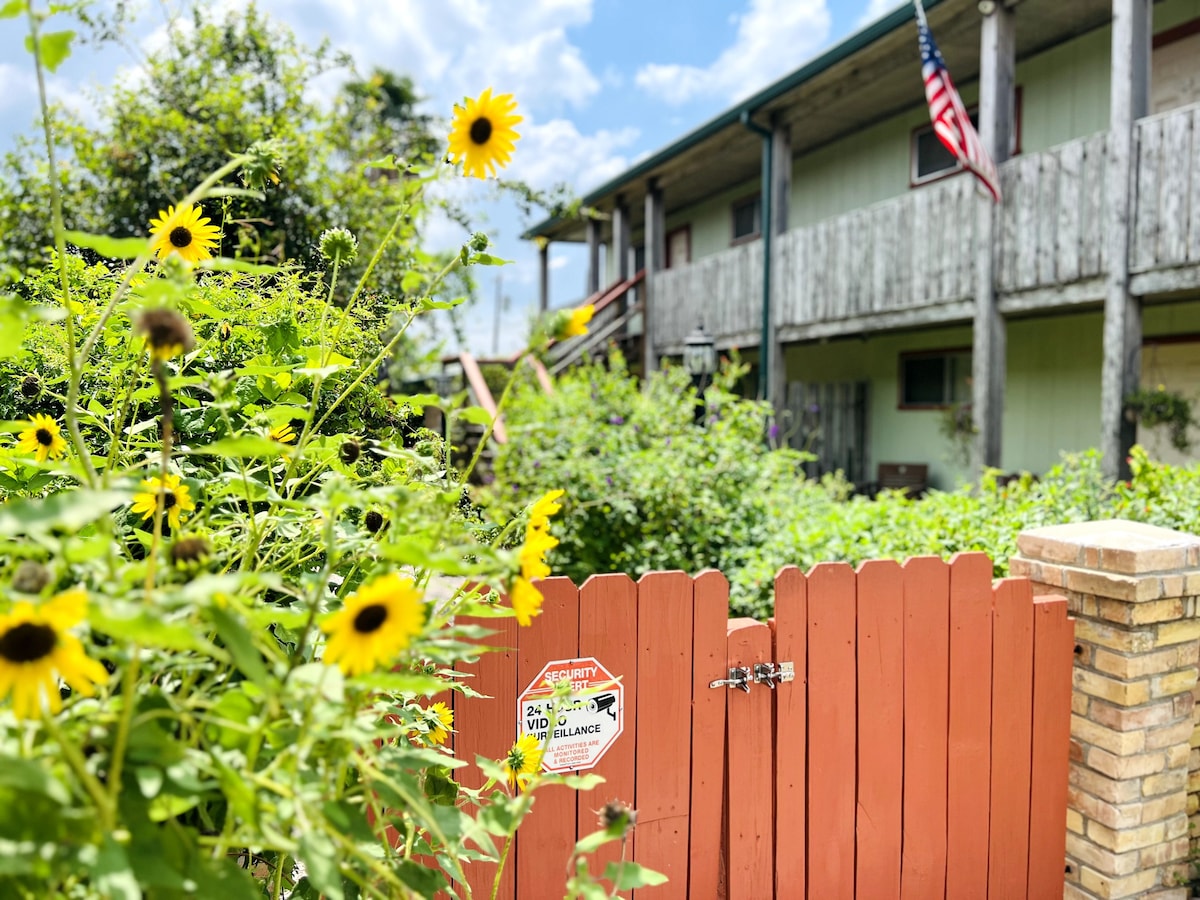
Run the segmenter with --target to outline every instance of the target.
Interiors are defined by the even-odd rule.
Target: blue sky
[[[616,175],[642,157],[796,67],[835,42],[907,0],[463,0],[260,0],[259,6],[312,44],[327,36],[335,46],[349,51],[362,71],[376,64],[411,75],[434,112],[446,116],[454,100],[487,87],[514,93],[525,117],[511,172],[540,188],[566,181],[580,193]],[[485,355],[491,352],[495,271],[501,271],[508,307],[502,318],[499,351],[507,352],[521,345],[536,296],[536,251],[518,238],[527,223],[506,203],[483,200],[488,192],[475,182],[455,186],[456,194],[470,202],[482,226],[513,265],[481,274],[478,307],[466,317],[470,350]],[[51,95],[87,113],[89,92],[116,79],[137,78],[140,54],[161,44],[164,20],[161,4],[145,0],[129,39],[132,49],[80,47],[50,82]],[[0,21],[0,150],[10,147],[13,135],[31,129],[35,106],[35,82],[23,47],[24,19]],[[552,246],[551,305],[571,303],[583,295],[585,272],[581,248]],[[455,246],[465,235],[448,222],[437,222],[428,231],[428,240],[436,246]],[[210,9],[242,8],[244,0],[218,0]],[[315,94],[330,93],[332,84],[312,86]],[[914,79],[919,79],[914,43]]]

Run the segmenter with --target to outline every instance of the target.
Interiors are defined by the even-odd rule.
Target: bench
[[[911,498],[921,497],[928,487],[928,465],[912,463],[879,463],[878,468],[876,486],[876,490],[902,490]]]

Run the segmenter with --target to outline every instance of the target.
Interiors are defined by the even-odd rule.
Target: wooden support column
[[[618,197],[613,213],[612,222],[612,237],[611,248],[616,261],[615,276],[618,281],[624,281],[630,277],[630,254],[631,242],[629,209],[623,198]]]
[[[645,378],[658,369],[658,357],[654,342],[653,322],[654,274],[663,269],[665,258],[665,219],[662,189],[658,187],[656,179],[650,179],[645,200],[645,216],[644,237],[646,278],[643,285],[645,301],[643,312],[643,374]]]
[[[600,267],[601,222],[594,218],[588,218],[587,225],[588,261],[586,293],[589,297],[597,293],[601,282]]]
[[[790,124],[775,121],[772,126],[772,164],[771,201],[772,217],[769,246],[763,249],[770,254],[770,264],[773,270],[772,276],[771,317],[769,340],[770,347],[769,356],[771,369],[768,382],[768,400],[777,411],[786,406],[786,367],[782,344],[778,339],[781,313],[779,300],[784,282],[785,273],[781,270],[780,243],[788,228],[792,167],[792,158],[790,142]]]
[[[1136,195],[1136,120],[1148,114],[1152,28],[1151,0],[1113,0],[1111,63],[1111,109],[1108,167],[1108,276],[1104,312],[1100,447],[1104,454],[1104,472],[1112,478],[1129,478],[1126,457],[1136,438],[1136,422],[1126,419],[1123,399],[1138,388],[1140,377],[1142,329],[1141,299],[1130,294],[1129,249]]]
[[[978,431],[975,443],[973,464],[977,471],[986,466],[1001,466],[1003,412],[1006,375],[1006,323],[997,306],[995,270],[999,207],[989,199],[979,199],[976,253],[976,297],[973,334],[973,418]],[[1013,10],[1001,5],[983,19],[981,35],[980,114],[980,137],[983,145],[997,166],[1010,155],[1014,130],[1015,64],[1015,16]]]
[[[549,294],[549,240],[541,237],[538,241],[539,253],[539,312],[544,313],[548,310]]]

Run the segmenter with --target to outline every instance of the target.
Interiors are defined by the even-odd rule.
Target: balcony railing
[[[976,288],[976,232],[982,201],[970,176],[959,176],[909,191],[904,195],[809,226],[789,230],[778,240],[772,299],[783,338],[790,340],[871,328],[969,319]],[[1108,263],[1108,192],[1123,189],[1109,176],[1110,138],[1107,131],[1012,159],[999,168],[1004,201],[997,215],[996,284],[1002,309],[1009,311],[1062,307],[1102,300]],[[1137,125],[1137,191],[1130,250],[1130,268],[1134,293],[1150,294],[1200,286],[1200,103],[1143,119]],[[721,343],[757,344],[761,317],[761,241],[727,250],[654,276],[651,301],[655,342],[665,349],[678,347],[700,318]]]

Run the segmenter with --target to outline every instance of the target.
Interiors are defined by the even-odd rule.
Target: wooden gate
[[[516,697],[548,661],[593,656],[622,680],[626,691],[624,732],[594,769],[607,782],[589,794],[554,788],[539,791],[503,878],[500,898],[560,898],[573,842],[596,829],[596,809],[616,797],[638,809],[631,857],[670,876],[667,885],[636,891],[645,898],[863,900],[954,898],[1044,898],[1062,895],[1074,626],[1062,598],[1034,598],[1027,579],[992,580],[992,564],[985,554],[969,553],[946,562],[935,558],[815,566],[809,574],[787,567],[775,579],[776,613],[769,623],[728,618],[728,585],[721,573],[650,572],[636,583],[623,575],[594,575],[578,589],[564,577],[543,581],[544,613],[523,630],[511,619],[478,621],[501,632],[487,642],[513,649],[487,654],[470,667],[471,685],[493,699],[455,697],[456,753],[465,760],[502,757],[516,737]],[[496,866],[475,863],[470,878],[475,897],[489,897]],[[479,786],[483,777],[473,765],[463,771],[464,784]],[[783,681],[775,674],[791,662],[795,680]],[[739,686],[709,687],[722,679]]]

